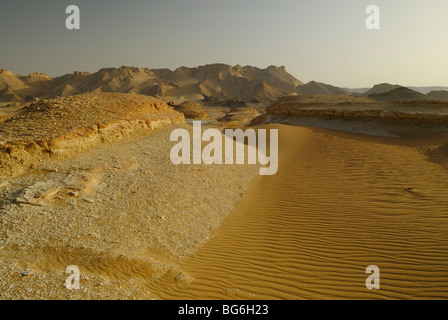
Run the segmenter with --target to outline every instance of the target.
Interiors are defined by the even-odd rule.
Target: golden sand
[[[151,290],[164,299],[414,299],[448,298],[448,170],[442,166],[429,161],[423,150],[428,148],[428,141],[408,138],[386,138],[351,134],[328,130],[283,126],[267,126],[279,129],[279,172],[273,176],[259,176],[252,181],[249,189],[233,212],[226,218],[213,239],[183,263],[182,268],[195,279],[189,286],[175,286],[172,281],[162,282]],[[369,264],[380,267],[380,290],[368,290],[364,284],[368,275],[364,272]]]
[[[1,219],[2,245],[0,252],[0,298],[5,299],[247,299],[439,299],[448,297],[448,167],[447,136],[377,137],[322,129],[269,124],[263,128],[279,129],[279,170],[275,176],[257,176],[243,189],[252,174],[247,166],[172,166],[167,158],[169,149],[168,130],[163,130],[149,137],[100,147],[68,160],[47,165],[58,171],[44,174],[38,181],[65,181],[65,176],[97,177],[104,183],[83,188],[92,203],[65,197],[47,207],[20,205],[5,201]],[[0,183],[2,195],[16,196],[20,187],[32,185],[35,174]],[[65,289],[65,268],[73,263],[81,269],[81,290]],[[368,290],[365,284],[369,264],[380,267],[380,290]],[[227,215],[235,202],[234,211]]]

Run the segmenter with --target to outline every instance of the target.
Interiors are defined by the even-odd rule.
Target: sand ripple
[[[156,289],[161,298],[212,299],[367,299],[371,298],[396,299],[448,298],[448,201],[447,168],[432,162],[415,146],[403,139],[355,135],[327,130],[282,126],[276,126],[280,131],[280,167],[277,175],[257,177],[232,214],[227,217],[214,238],[183,264],[183,268],[196,279],[186,288],[161,283]],[[381,271],[381,290],[366,290],[366,267],[370,265],[377,265]]]

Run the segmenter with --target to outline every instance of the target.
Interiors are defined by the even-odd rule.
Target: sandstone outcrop
[[[19,114],[0,123],[0,176],[13,176],[22,173],[35,165],[38,161],[53,158],[64,158],[89,149],[98,144],[114,142],[129,136],[146,133],[173,124],[186,122],[183,114],[175,111],[164,102],[158,99],[141,95],[117,93],[91,93],[81,95],[38,101]]]
[[[206,119],[208,118],[208,114],[206,110],[202,109],[201,105],[198,103],[193,102],[189,101],[185,101],[179,105],[174,106],[175,110],[180,112],[183,113],[186,118],[195,119]]]
[[[270,122],[275,122],[283,118],[306,117],[320,118],[328,120],[342,119],[349,120],[373,120],[385,123],[402,124],[411,124],[424,127],[439,126],[448,126],[448,101],[428,100],[381,102],[362,97],[329,95],[309,95],[307,96],[292,96],[282,98],[276,101],[268,107],[265,114],[256,118],[252,121],[251,125]]]

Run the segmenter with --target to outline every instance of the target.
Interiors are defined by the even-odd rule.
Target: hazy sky
[[[77,70],[94,72],[103,67],[131,66],[174,69],[180,66],[192,67],[213,63],[251,65],[264,68],[270,65],[284,65],[289,72],[303,82],[313,80],[345,87],[368,87],[381,82],[416,86],[435,85],[448,86],[448,0],[273,0],[69,0],[0,0],[0,67],[21,74],[41,72],[57,76]],[[81,30],[67,30],[65,26],[66,15],[65,8],[71,4],[79,5],[81,16]],[[372,3],[381,9],[381,30],[369,30],[365,27],[366,7]]]

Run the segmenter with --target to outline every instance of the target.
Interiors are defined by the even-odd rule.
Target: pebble
[[[28,270],[24,271],[21,273],[22,278],[24,276],[26,276],[32,274],[32,271]]]

